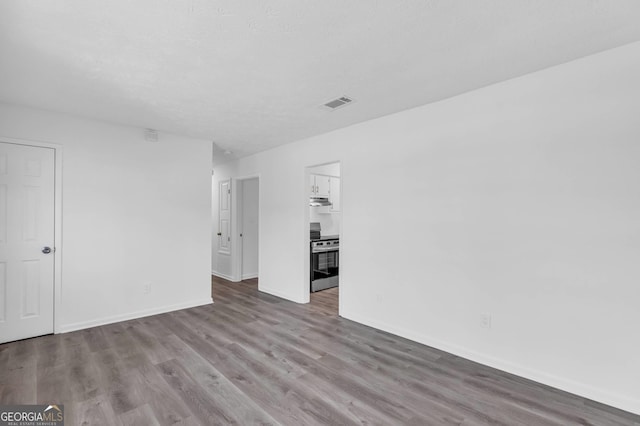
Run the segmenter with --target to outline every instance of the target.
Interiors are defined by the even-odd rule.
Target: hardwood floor
[[[640,417],[525,380],[338,317],[336,304],[337,289],[313,294],[310,305],[298,305],[257,291],[256,280],[235,284],[214,278],[213,286],[214,304],[65,334],[48,336],[0,345],[0,404],[63,403],[69,425],[147,425],[274,424],[297,425],[309,424],[460,425],[640,425]]]
[[[323,312],[323,314],[338,317],[338,287],[332,288],[313,293],[311,293],[311,299],[310,303],[313,308],[317,311]]]

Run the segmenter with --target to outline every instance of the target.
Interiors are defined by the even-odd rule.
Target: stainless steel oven
[[[330,240],[311,241],[311,269],[310,286],[311,292],[314,292],[338,286],[339,272],[339,239],[330,239]]]

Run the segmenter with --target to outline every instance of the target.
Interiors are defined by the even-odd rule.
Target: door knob
[[[49,247],[47,246],[42,248],[42,253],[47,254],[51,253],[52,249]]]
[[[223,234],[220,232],[218,232],[217,235],[220,236]]]

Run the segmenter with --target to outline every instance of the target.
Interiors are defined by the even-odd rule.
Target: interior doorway
[[[252,177],[237,180],[237,201],[238,199],[237,232],[239,244],[237,255],[238,257],[238,267],[237,276],[241,281],[250,280],[257,280],[259,275],[259,177]]]
[[[342,175],[340,162],[333,162],[315,166],[307,167],[306,172],[308,195],[306,202],[307,206],[306,235],[308,239],[308,261],[305,261],[305,268],[308,263],[309,278],[306,287],[305,295],[314,309],[322,313],[335,315],[339,314],[340,299],[343,283],[340,272],[342,258],[340,249],[342,230]]]

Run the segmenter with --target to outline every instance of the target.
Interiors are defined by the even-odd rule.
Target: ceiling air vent
[[[354,101],[353,100],[353,99],[344,96],[330,101],[324,104],[324,107],[329,108],[327,109],[333,110],[337,109]]]
[[[158,132],[154,129],[145,129],[144,133],[144,137],[146,141],[151,142],[158,142]]]

